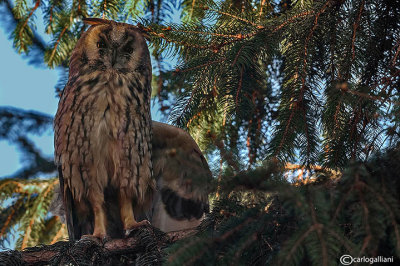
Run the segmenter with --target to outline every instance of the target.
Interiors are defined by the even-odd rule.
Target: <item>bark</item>
[[[3,252],[0,252],[0,265],[103,265],[161,265],[165,258],[164,249],[169,245],[176,241],[196,233],[195,229],[172,232],[166,234],[155,228],[150,227],[141,228],[134,232],[129,237],[122,239],[114,239],[103,242],[90,239],[83,239],[73,242],[65,241],[61,241],[51,245],[46,245],[29,248],[21,251],[12,250]]]

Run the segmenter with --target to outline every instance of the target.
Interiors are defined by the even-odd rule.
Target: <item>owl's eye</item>
[[[131,54],[133,52],[133,48],[131,47],[127,47],[123,50],[125,50],[125,52]]]
[[[128,54],[131,54],[133,52],[133,48],[129,46],[125,46],[124,48],[124,52]]]
[[[97,48],[103,49],[101,48],[106,48],[106,46],[105,42],[101,40],[102,41],[98,41],[97,44]]]
[[[131,54],[133,52],[132,43],[133,42],[129,42],[128,44],[124,46],[123,51],[124,52],[128,54]]]

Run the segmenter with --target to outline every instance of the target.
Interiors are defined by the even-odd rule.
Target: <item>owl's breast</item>
[[[118,139],[118,132],[121,131],[125,123],[124,113],[123,112],[127,104],[123,97],[120,96],[119,93],[114,93],[114,94],[109,91],[103,91],[99,96],[94,107],[96,116],[96,121],[95,126],[97,129],[99,136],[104,135],[110,138],[114,139]]]
[[[108,88],[104,88],[98,92],[97,96],[93,105],[92,113],[94,122],[93,127],[90,133],[90,137],[93,143],[91,152],[96,159],[95,162],[96,168],[101,169],[106,165],[106,172],[108,177],[114,176],[115,170],[120,159],[121,154],[120,153],[122,144],[128,136],[122,133],[126,123],[126,118],[123,111],[126,109],[127,104],[120,92],[113,91]],[[109,179],[103,177],[104,182]]]

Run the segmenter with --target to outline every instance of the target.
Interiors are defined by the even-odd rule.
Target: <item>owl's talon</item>
[[[111,241],[111,237],[110,237],[107,235],[102,238],[102,243],[104,244],[110,241]]]
[[[145,226],[149,226],[151,225],[149,221],[148,220],[145,220],[138,222],[129,228],[130,229],[125,229],[124,232],[125,237],[129,237],[130,236],[132,232],[136,231],[140,228],[139,227]]]
[[[82,235],[81,239],[79,240],[88,241],[92,241],[94,242],[98,245],[103,245],[107,242],[111,240],[111,238],[107,235],[102,236],[90,235]]]

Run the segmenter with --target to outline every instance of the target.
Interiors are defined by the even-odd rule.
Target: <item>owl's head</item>
[[[91,26],[81,37],[77,43],[70,60],[70,76],[79,75],[96,71],[113,73],[118,74],[139,73],[151,76],[151,64],[149,52],[145,38],[145,33],[138,27],[124,23],[119,23],[114,21],[96,18],[87,18],[83,21]]]

